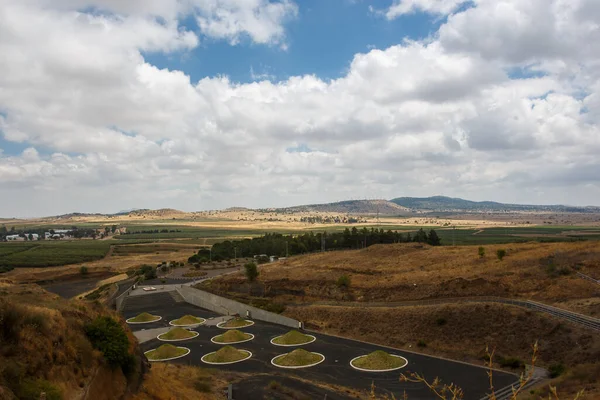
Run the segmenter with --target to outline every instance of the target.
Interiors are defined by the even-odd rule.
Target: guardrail
[[[429,299],[399,302],[380,303],[338,302],[318,302],[294,304],[303,306],[310,305],[338,306],[343,307],[393,307],[416,306],[422,306],[444,304],[469,303],[495,303],[506,304],[529,309],[535,311],[545,313],[595,330],[600,331],[600,319],[595,318],[529,300],[520,300],[483,296],[481,297],[434,299]],[[288,306],[293,306],[293,304],[288,304]]]
[[[592,282],[600,285],[600,280],[596,279],[592,277],[579,272],[576,272],[577,275],[581,278],[588,280]]]

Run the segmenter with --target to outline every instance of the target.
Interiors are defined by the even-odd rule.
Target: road
[[[313,381],[330,383],[367,391],[372,381],[379,389],[395,394],[397,398],[402,398],[402,394],[405,390],[411,400],[431,399],[432,395],[423,385],[399,382],[399,372],[408,370],[422,374],[432,379],[438,377],[448,383],[453,382],[465,390],[465,399],[479,399],[486,395],[488,388],[486,369],[469,364],[398,350],[391,350],[372,344],[316,333],[317,341],[302,347],[326,355],[324,362],[314,367],[291,372],[272,366],[270,360],[277,355],[287,352],[286,348],[270,345],[270,339],[287,332],[287,328],[258,321],[254,325],[243,330],[255,335],[255,339],[239,346],[250,351],[254,354],[250,360],[222,367],[234,371],[258,374],[269,379],[278,379],[282,376],[299,377]],[[134,330],[158,328],[168,326],[168,322],[187,314],[196,315],[205,318],[217,317],[217,314],[199,308],[177,299],[175,294],[162,292],[146,296],[130,296],[125,301],[123,312],[124,318],[130,318],[144,311],[161,316],[161,320],[155,323],[129,326]],[[349,361],[356,356],[367,354],[378,349],[382,349],[407,358],[410,364],[403,370],[385,373],[367,373],[357,371],[350,367]],[[201,334],[192,340],[176,343],[191,348],[191,354],[174,362],[204,366],[200,359],[203,355],[216,350],[221,347],[210,342],[210,338],[225,332],[217,327],[201,326],[195,329]],[[495,386],[499,388],[516,383],[517,375],[499,371],[495,373]],[[159,346],[162,342],[155,339],[142,344],[143,350],[148,350]]]

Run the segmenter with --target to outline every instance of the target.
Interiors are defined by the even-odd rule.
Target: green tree
[[[84,276],[88,274],[89,270],[88,272],[88,267],[86,266],[81,266],[79,272],[80,270],[80,274]]]
[[[0,234],[6,234],[8,231],[5,225],[2,225],[2,227],[0,227]]]
[[[485,256],[485,248],[481,246],[478,249],[478,253],[480,258],[486,257]]]
[[[254,282],[258,276],[259,272],[255,263],[251,262],[244,265],[245,270],[245,274],[249,282]]]
[[[433,229],[431,229],[428,236],[427,241],[429,245],[434,246],[440,246],[441,244],[441,239]]]
[[[506,254],[506,250],[504,249],[498,249],[496,253],[497,254],[497,258],[501,261],[502,261]]]
[[[106,361],[113,367],[119,366],[124,367],[128,365],[131,361],[128,351],[129,345],[129,341],[126,333],[123,327],[115,320],[106,316],[97,318],[85,326],[85,331],[94,348],[98,349],[103,355]]]

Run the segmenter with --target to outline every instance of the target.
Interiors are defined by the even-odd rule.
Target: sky
[[[233,207],[275,207],[346,200],[439,195],[514,203],[600,205],[600,1],[594,0],[99,0],[0,0],[0,217],[29,217],[78,212],[114,212],[134,208],[171,208],[193,211]]]

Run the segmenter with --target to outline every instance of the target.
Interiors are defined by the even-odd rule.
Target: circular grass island
[[[206,320],[203,318],[198,317],[190,315],[186,315],[178,319],[170,321],[168,325],[181,327],[190,326],[195,326],[203,324]]]
[[[148,360],[152,362],[163,361],[167,361],[183,357],[190,353],[190,349],[183,347],[177,347],[170,344],[164,344],[157,348],[152,350],[146,351],[144,354]]]
[[[254,325],[254,322],[240,317],[236,317],[226,321],[217,324],[217,327],[223,329],[235,329],[247,327]]]
[[[237,349],[231,346],[225,346],[215,352],[209,353],[205,355],[200,360],[206,364],[217,365],[231,364],[239,362],[244,361],[252,357],[252,353],[250,351]]]
[[[128,319],[125,321],[130,324],[140,324],[156,322],[162,319],[162,317],[160,316],[153,315],[146,312],[141,313],[136,316]]]
[[[164,333],[157,336],[157,339],[164,341],[179,341],[191,339],[196,337],[200,334],[197,332],[178,327],[174,327],[176,328],[171,329],[167,332]]]
[[[295,330],[292,330],[285,334],[271,339],[271,344],[279,346],[285,346],[289,347],[302,345],[314,342],[317,338],[315,336],[304,334]]]
[[[235,330],[229,330],[223,334],[211,338],[211,342],[218,344],[234,344],[246,342],[252,340],[255,336],[252,334],[243,332],[233,329]]]
[[[296,349],[294,351],[274,357],[271,361],[272,365],[282,368],[295,369],[311,367],[321,363],[325,360],[325,356],[319,353],[309,352],[303,349]]]
[[[393,371],[405,367],[409,362],[403,357],[396,355],[392,355],[380,350],[378,350],[367,355],[360,356],[355,358],[350,361],[350,365],[355,369],[362,371],[373,372],[384,372]]]

